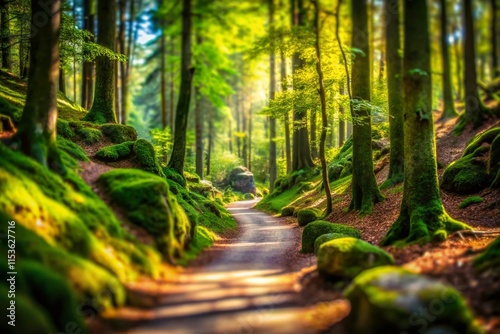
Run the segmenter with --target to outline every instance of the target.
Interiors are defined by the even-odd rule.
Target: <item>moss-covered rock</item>
[[[424,276],[411,273],[401,268],[387,266],[367,270],[356,277],[344,293],[351,304],[351,312],[346,320],[347,330],[351,333],[369,334],[374,333],[427,333],[433,329],[444,328],[446,333],[482,333],[475,322],[472,314],[462,296],[453,288],[437,280],[431,279]]]
[[[317,238],[316,239],[314,243],[314,252],[316,255],[321,245],[329,241],[342,238],[349,237],[349,235],[337,233],[325,233],[327,234],[323,234]]]
[[[487,160],[483,155],[487,153],[489,149],[484,147],[480,147],[473,153],[463,157],[449,165],[444,171],[441,186],[445,190],[464,194],[477,192],[489,186],[491,182],[491,177],[487,172]]]
[[[200,183],[201,181],[200,177],[197,174],[191,173],[184,171],[184,178],[185,178],[187,182],[196,183]]]
[[[287,206],[283,208],[282,207],[281,216],[284,217],[293,216],[293,214],[296,208],[295,206]]]
[[[462,157],[472,154],[479,148],[484,144],[491,144],[494,140],[496,137],[500,135],[500,127],[494,127],[478,134],[471,139],[463,153]]]
[[[135,142],[131,141],[125,142],[120,144],[108,146],[96,152],[95,157],[100,160],[105,161],[117,161],[129,158],[132,154]]]
[[[485,252],[475,258],[473,263],[475,268],[482,269],[497,267],[500,265],[500,237],[497,237],[487,248]]]
[[[118,144],[131,141],[136,141],[138,136],[136,131],[133,127],[125,125],[117,124],[105,124],[100,127],[103,135],[110,139],[113,143]]]
[[[135,160],[138,164],[141,169],[160,176],[164,176],[163,172],[156,157],[154,148],[150,142],[144,139],[140,139],[135,142],[133,149],[135,156]]]
[[[375,267],[394,264],[394,260],[391,255],[381,249],[362,240],[349,237],[329,241],[320,246],[317,255],[317,263],[318,271],[323,275],[329,277],[353,278],[365,270]]]
[[[461,202],[458,207],[461,209],[464,209],[474,204],[482,203],[483,201],[482,197],[478,196],[471,196],[469,197],[468,197]]]
[[[71,141],[61,137],[58,137],[57,142],[57,147],[61,150],[65,152],[75,159],[79,161],[81,161],[88,162],[89,160],[84,150],[77,144]]]
[[[361,238],[361,233],[354,228],[345,225],[333,223],[325,221],[316,221],[307,225],[304,229],[302,233],[302,247],[301,251],[304,253],[310,253],[314,252],[314,244],[317,238],[324,234],[331,233],[337,233],[356,238]]]
[[[75,135],[75,134],[70,125],[68,121],[58,118],[57,121],[57,134],[64,138],[68,139],[72,139]]]
[[[180,175],[176,170],[167,167],[163,169],[163,172],[166,178],[173,181],[184,188],[187,186],[187,182],[183,175]]]
[[[175,197],[170,193],[168,184],[164,179],[141,171],[130,169],[118,169],[103,174],[98,180],[115,204],[122,208],[131,222],[141,227],[154,237],[157,248],[167,259],[172,260],[182,255],[190,240],[191,225],[184,211],[179,205]]]
[[[297,215],[298,221],[298,225],[301,226],[305,226],[308,224],[321,218],[322,214],[321,210],[314,208],[306,208],[298,211]]]
[[[85,144],[90,145],[96,144],[98,142],[102,139],[102,134],[96,125],[90,123],[84,122],[70,122],[69,124],[74,131],[77,136],[79,140],[83,141]]]

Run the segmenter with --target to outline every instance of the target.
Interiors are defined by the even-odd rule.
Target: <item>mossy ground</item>
[[[129,158],[132,155],[135,142],[131,141],[127,141],[120,144],[113,145],[105,147],[97,152],[95,155],[96,158],[105,161],[117,161]]]
[[[461,202],[458,207],[461,209],[464,209],[474,204],[482,203],[483,202],[483,198],[479,196],[471,196],[469,197],[468,197]]]

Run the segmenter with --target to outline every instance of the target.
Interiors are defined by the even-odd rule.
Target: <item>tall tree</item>
[[[400,53],[401,46],[400,25],[400,5],[398,0],[384,0],[386,17],[385,38],[385,51],[387,66],[387,79],[388,95],[389,115],[390,137],[391,150],[390,151],[390,167],[387,181],[383,186],[392,185],[403,181],[404,175],[404,146],[403,139],[404,135],[403,126],[403,102],[402,79],[402,59]]]
[[[28,88],[26,101],[18,132],[16,137],[20,142],[22,151],[43,165],[59,172],[63,172],[63,166],[56,145],[57,97],[58,90],[59,66],[60,1],[52,1],[46,4],[38,0],[31,0],[32,19],[30,43],[31,43],[30,68],[28,82]],[[42,25],[40,19],[41,15],[45,17]]]
[[[271,193],[274,189],[274,184],[276,180],[278,175],[277,170],[277,158],[276,135],[276,119],[272,115],[269,120],[270,130],[269,169],[269,173],[270,189]],[[273,101],[275,99],[276,89],[276,59],[274,43],[272,42],[271,46],[270,57],[270,88],[270,101]],[[275,7],[274,0],[268,0],[269,20],[269,31],[272,39],[274,39],[273,32],[274,34],[274,23]]]
[[[352,90],[352,98],[351,103],[356,104],[352,109],[353,125],[353,167],[352,190],[352,199],[348,210],[359,210],[363,213],[369,213],[372,211],[374,204],[383,200],[383,196],[380,192],[376,182],[373,164],[370,103],[371,95],[370,88],[371,84],[370,57],[370,46],[368,42],[368,26],[367,5],[365,0],[353,0],[351,9],[352,21],[354,32],[352,35],[352,49],[355,50],[355,55],[351,70],[352,76],[351,88]]]
[[[318,76],[318,85],[319,83],[318,93],[320,98],[321,108],[322,129],[320,138],[319,157],[321,162],[323,187],[326,195],[326,209],[323,215],[328,216],[332,211],[332,198],[328,173],[328,167],[326,158],[325,149],[328,126],[328,121],[326,99],[326,94],[321,60],[320,37],[319,4],[319,0],[312,0],[315,9],[314,16],[315,45],[316,55],[316,69]]]
[[[192,85],[192,81],[194,74],[194,69],[191,64],[191,34],[192,28],[191,5],[191,0],[183,0],[182,25],[181,75],[181,84],[179,94],[179,98],[175,118],[175,131],[173,148],[168,166],[183,175],[185,160],[187,123],[189,113]]]
[[[91,109],[84,118],[87,121],[98,123],[116,123],[115,106],[115,61],[106,56],[99,56],[96,60],[96,77],[94,99]],[[98,20],[98,32],[97,43],[115,52],[116,36],[116,1],[98,0],[98,6],[97,10]]]
[[[1,61],[1,67],[10,70],[12,69],[11,43],[12,45],[10,26],[10,16],[9,3],[13,1],[4,0],[0,0],[0,31]]]
[[[203,155],[204,148],[203,141],[204,120],[203,113],[203,109],[205,106],[204,99],[201,94],[199,86],[194,88],[195,94],[195,106],[194,110],[195,114],[195,160],[196,172],[203,180],[203,164],[204,160]]]
[[[440,16],[440,25],[441,31],[440,38],[442,58],[442,67],[443,75],[442,79],[443,97],[443,111],[441,119],[447,119],[455,117],[458,115],[455,109],[453,96],[452,92],[451,67],[450,57],[449,53],[448,30],[447,0],[440,0],[441,9]]]
[[[293,129],[292,166],[292,170],[295,171],[314,167],[314,163],[312,159],[311,154],[307,124],[307,111],[302,106],[294,105],[293,122]],[[303,0],[292,0],[292,4],[291,9],[293,26],[299,27],[303,27],[305,23],[305,10]],[[293,54],[293,68],[294,74],[299,70],[304,69],[305,62],[300,55],[298,51]],[[294,89],[299,91],[303,89],[302,84],[299,83],[294,76]]]
[[[284,118],[285,145],[286,167],[287,174],[292,171],[292,160],[290,126],[290,116],[288,111],[286,111],[283,116]],[[283,49],[280,52],[280,59],[281,57],[280,66],[280,72],[282,87],[282,92],[288,90],[286,80],[287,73],[286,66],[286,60],[285,55]]]
[[[339,103],[339,110],[338,131],[338,146],[341,147],[344,143],[346,139],[346,131],[345,112],[344,107],[342,103]],[[341,80],[339,84],[339,93],[341,96],[345,95],[345,84],[343,80]]]
[[[161,111],[162,129],[166,129],[168,122],[167,99],[167,93],[166,89],[167,81],[166,76],[167,72],[166,65],[166,54],[167,52],[166,47],[165,24],[165,20],[162,20],[161,23],[160,48],[160,95]]]
[[[491,16],[492,14],[491,21],[490,30],[491,48],[492,72],[491,74],[493,78],[499,76],[500,76],[500,67],[498,61],[499,54],[498,45],[498,25],[497,27],[498,21],[498,7],[497,0],[490,0],[491,4]]]
[[[449,217],[443,207],[438,184],[435,138],[432,109],[432,94],[429,27],[427,1],[405,1],[404,16],[404,35],[412,38],[405,38],[404,47],[405,52],[403,69],[404,101],[404,143],[406,148],[405,153],[405,179],[402,203],[399,216],[383,240],[381,245],[389,245],[401,240],[405,242],[426,241],[433,239],[441,240],[446,237],[447,232],[468,228],[463,224],[455,221]]]
[[[455,128],[455,131],[459,133],[464,129],[467,124],[472,124],[474,128],[479,127],[485,119],[489,110],[484,104],[479,95],[477,81],[475,41],[474,22],[473,15],[472,0],[463,0],[463,6],[464,28],[465,32],[464,37],[464,46],[463,51],[464,55],[465,75],[465,111],[460,117],[460,119]]]
[[[82,107],[89,110],[92,105],[94,89],[94,70],[95,66],[93,62],[89,61],[84,61],[83,64],[81,102]],[[89,33],[90,33],[92,37],[87,37],[86,42],[94,42],[95,26],[95,11],[96,5],[95,0],[83,0],[83,29]]]

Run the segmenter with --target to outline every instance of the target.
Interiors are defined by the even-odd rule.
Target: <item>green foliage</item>
[[[318,209],[314,208],[306,208],[298,211],[297,217],[298,219],[298,225],[301,226],[305,226],[310,223],[322,217],[322,211]]]
[[[68,154],[73,158],[78,160],[79,161],[88,162],[89,160],[84,150],[77,144],[64,138],[60,137],[58,137],[57,142],[57,147]]]
[[[375,267],[394,264],[394,260],[391,255],[381,249],[362,240],[355,238],[348,237],[329,241],[321,245],[317,254],[317,261],[318,271],[323,275],[329,277],[340,277],[352,279],[365,270]]]
[[[215,183],[223,181],[226,176],[234,169],[242,165],[242,160],[235,155],[226,152],[222,154],[212,154],[211,161],[211,173],[207,178]]]
[[[150,142],[144,139],[140,139],[135,142],[133,149],[135,156],[135,160],[139,165],[140,168],[144,170],[160,176],[165,176],[157,160],[154,148]]]
[[[331,233],[335,233],[344,235],[356,238],[361,238],[361,233],[356,229],[345,225],[327,222],[328,221],[314,221],[305,227],[302,233],[302,246],[301,251],[304,253],[310,253],[314,252],[314,243],[318,237],[324,234]]]
[[[152,142],[159,161],[164,161],[166,162],[171,152],[172,146],[172,137],[170,128],[166,128],[162,130],[156,129],[151,130]]]
[[[103,124],[100,128],[103,135],[110,139],[113,143],[118,144],[131,141],[137,141],[137,132],[133,127],[125,125],[117,124]]]
[[[106,161],[117,161],[129,158],[132,154],[135,142],[131,141],[119,144],[106,147],[96,152],[95,157],[101,160]]]
[[[482,203],[483,201],[482,197],[478,196],[471,196],[469,197],[468,197],[461,202],[458,207],[461,209],[464,209],[474,204]]]
[[[184,212],[170,192],[168,184],[163,178],[157,177],[145,172],[131,169],[117,169],[101,175],[99,181],[113,202],[126,212],[127,218],[133,223],[141,227],[155,239],[157,248],[169,261],[182,256],[184,249],[188,246],[191,236],[191,225]]]

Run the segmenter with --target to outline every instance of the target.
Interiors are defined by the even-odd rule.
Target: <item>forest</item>
[[[65,334],[127,333],[131,334],[326,333],[500,333],[500,0],[0,0],[0,225],[2,333]]]

